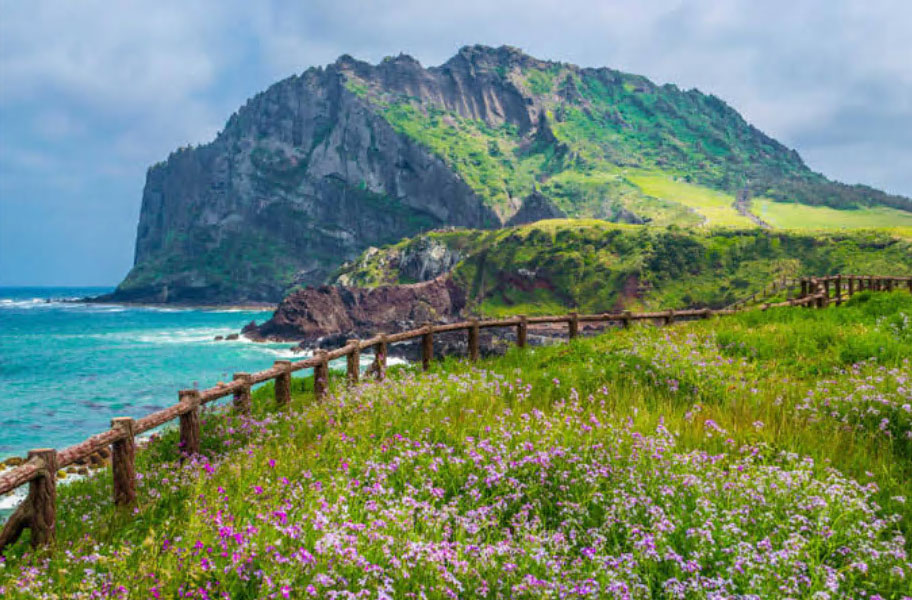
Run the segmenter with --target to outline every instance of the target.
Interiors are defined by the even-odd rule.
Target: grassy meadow
[[[667,174],[657,173],[642,173],[644,174],[627,175],[627,179],[633,183],[648,196],[682,204],[697,213],[703,220],[704,225],[749,228],[755,226],[751,220],[737,212],[733,205],[735,200],[733,195],[675,179]]]
[[[838,209],[825,206],[812,206],[800,204],[780,202],[760,198],[752,200],[752,212],[775,228],[817,230],[912,227],[912,213],[884,206],[876,206],[851,209]]]
[[[657,598],[904,598],[912,592],[912,567],[909,556],[912,522],[912,296],[904,292],[873,294],[864,292],[842,306],[820,310],[785,308],[657,328],[647,324],[565,344],[519,350],[474,364],[449,358],[424,375],[410,366],[391,368],[386,381],[347,388],[335,376],[328,401],[312,404],[309,379],[295,379],[292,407],[274,412],[270,386],[258,389],[250,419],[214,409],[205,413],[203,453],[179,465],[174,431],[166,432],[138,457],[139,504],[131,511],[112,508],[109,472],[60,488],[58,546],[52,553],[31,555],[24,538],[0,562],[0,596],[7,598],[519,598],[562,597]]]

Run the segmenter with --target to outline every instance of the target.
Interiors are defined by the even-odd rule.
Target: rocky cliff
[[[254,339],[291,340],[311,343],[329,336],[342,341],[351,337],[368,337],[383,332],[396,332],[416,327],[428,322],[442,322],[457,317],[465,305],[465,294],[447,276],[429,281],[407,285],[383,286],[368,289],[339,286],[324,286],[303,289],[288,295],[278,306],[271,319],[260,326],[244,328],[245,335]]]
[[[809,170],[797,154],[755,129],[717,98],[608,69],[589,69],[533,58],[513,48],[465,47],[442,66],[426,68],[404,54],[372,65],[344,56],[328,67],[311,69],[276,84],[245,103],[211,144],[179,150],[148,170],[137,234],[134,268],[110,298],[123,301],[211,303],[278,300],[288,288],[322,284],[340,265],[369,247],[387,244],[417,233],[446,226],[496,228],[513,218],[512,223],[562,215],[632,222],[699,224],[702,220],[686,206],[645,189],[635,175],[665,173],[683,181],[733,193],[740,190],[791,201],[828,203],[835,206],[880,203],[912,209],[910,202],[863,187],[838,185]]]

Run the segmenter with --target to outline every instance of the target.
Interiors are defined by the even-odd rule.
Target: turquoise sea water
[[[0,288],[0,460],[11,455],[22,455],[31,448],[52,447],[60,449],[109,427],[111,417],[124,416],[140,417],[176,402],[178,389],[210,386],[219,381],[230,381],[233,372],[267,369],[278,358],[291,358],[290,344],[257,344],[244,340],[215,342],[214,336],[235,333],[251,320],[264,321],[270,312],[153,308],[63,303],[53,299],[81,297],[111,291],[103,288]]]

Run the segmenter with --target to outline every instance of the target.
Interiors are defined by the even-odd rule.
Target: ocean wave
[[[0,495],[0,510],[11,510],[15,508],[26,498],[28,486],[20,486],[20,487],[5,495]]]

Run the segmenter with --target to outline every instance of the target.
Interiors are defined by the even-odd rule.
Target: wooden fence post
[[[911,294],[912,292],[912,278],[910,278],[907,283],[908,283],[908,289]]]
[[[888,292],[892,292],[893,290],[893,279],[891,278],[887,278],[885,284],[886,282],[886,291]]]
[[[525,348],[527,344],[527,335],[528,321],[526,315],[519,315],[520,322],[517,326],[517,347],[521,348]]]
[[[291,400],[291,361],[285,360],[275,360],[274,367],[280,369],[280,373],[275,377],[274,394],[276,405],[280,408],[288,406]]]
[[[385,334],[380,334],[380,341],[376,344],[375,349],[374,367],[376,371],[376,378],[379,382],[384,380],[387,366],[387,361],[388,345]]]
[[[854,293],[854,289],[855,277],[853,276],[849,276],[848,281],[848,297],[850,298],[852,297]]]
[[[180,450],[187,455],[192,455],[200,453],[200,426],[199,417],[200,395],[197,390],[184,390],[179,392],[179,400],[182,402],[187,401],[192,405],[189,409],[179,417],[180,444]]]
[[[480,334],[479,321],[476,317],[475,318],[470,319],[470,325],[468,329],[468,354],[470,361],[475,362],[479,359],[479,332]]]
[[[837,276],[835,282],[835,300],[837,306],[841,305],[842,301],[842,280],[841,276]]]
[[[353,348],[347,356],[347,379],[350,386],[358,383],[360,376],[360,339],[349,339],[347,344]]]
[[[313,373],[314,379],[314,395],[316,403],[322,401],[325,395],[328,385],[329,374],[328,361],[326,356],[327,352],[323,348],[315,351],[314,355],[319,361],[314,367]]]
[[[668,325],[672,324],[675,320],[675,311],[673,310],[669,310],[664,317],[664,325]]]
[[[825,277],[823,283],[823,290],[826,298],[829,299],[830,295],[830,282],[829,277]]]
[[[701,316],[702,319],[707,320],[705,319],[710,319],[712,315],[712,310],[709,308],[705,308],[702,313]]]
[[[252,376],[248,373],[233,373],[233,380],[237,381],[240,380],[244,382],[244,386],[240,389],[234,392],[233,401],[233,408],[236,413],[244,415],[249,415],[251,411],[251,386]]]
[[[808,283],[806,279],[802,278],[800,281],[800,294],[799,298],[803,298],[807,296],[808,294]]]
[[[433,333],[434,329],[432,323],[427,323],[425,327],[425,332],[422,336],[421,348],[422,350],[422,368],[425,372],[429,370],[431,362],[433,359]]]
[[[35,457],[41,459],[45,466],[40,475],[29,481],[29,494],[26,501],[30,503],[30,512],[31,546],[35,548],[50,546],[56,541],[56,477],[58,469],[57,453],[55,449],[35,449],[28,453],[28,459]]]
[[[118,430],[122,433],[122,439],[115,441],[112,445],[112,466],[113,488],[113,498],[115,506],[130,506],[136,501],[135,483],[136,479],[135,462],[135,442],[134,437],[135,423],[132,418],[124,417],[112,418],[111,424],[112,428]]]
[[[622,312],[622,325],[624,329],[629,329],[631,325],[631,312],[626,310]]]
[[[569,313],[568,334],[569,339],[575,339],[578,335],[579,328],[578,313],[574,312]]]

